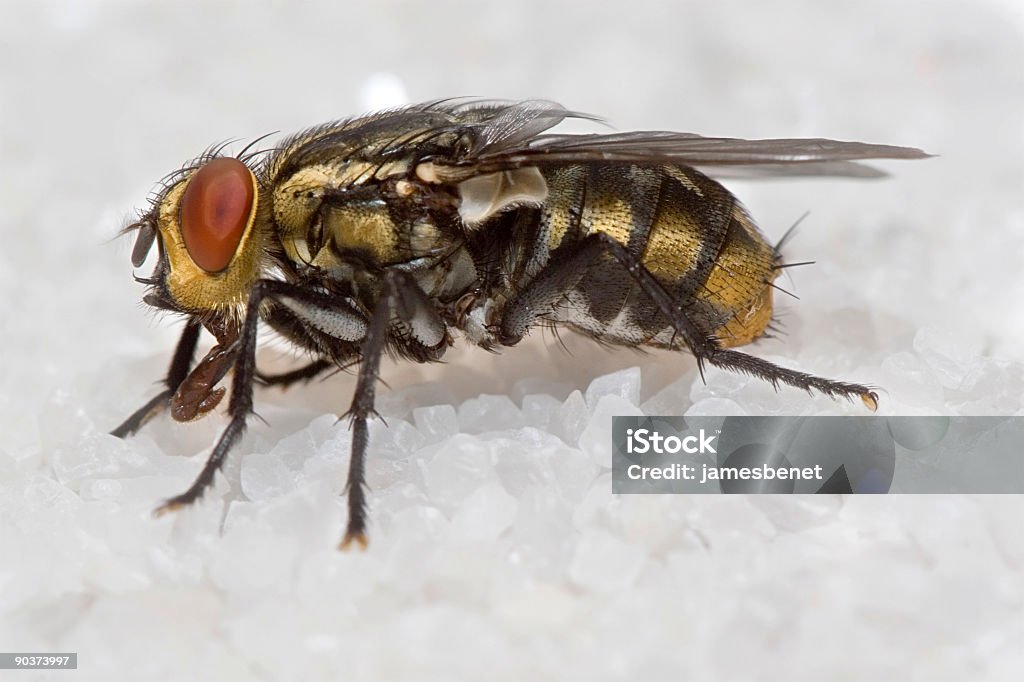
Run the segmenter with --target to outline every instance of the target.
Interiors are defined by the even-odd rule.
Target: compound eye
[[[235,253],[255,207],[255,178],[246,165],[235,158],[218,158],[208,162],[199,169],[189,181],[180,203],[180,224],[185,247],[194,263],[208,273],[219,273],[227,267]]]

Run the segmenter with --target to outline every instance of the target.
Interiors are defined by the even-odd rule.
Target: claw
[[[368,546],[368,539],[364,533],[360,532],[354,533],[348,531],[339,546],[339,550],[343,551],[347,551],[351,548],[353,544],[357,545],[359,550],[365,551]]]
[[[153,516],[157,518],[161,517],[173,512],[177,512],[185,506],[185,504],[176,498],[169,499],[155,509],[153,512]]]

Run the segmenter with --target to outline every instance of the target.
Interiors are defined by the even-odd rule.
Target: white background
[[[0,15],[0,650],[79,652],[78,679],[706,679],[1017,679],[1022,670],[1024,544],[1018,530],[1024,507],[1019,497],[755,498],[611,497],[607,469],[611,413],[862,413],[862,408],[710,370],[704,386],[688,356],[607,351],[567,335],[571,356],[539,339],[498,356],[457,351],[443,367],[386,367],[380,406],[392,429],[371,432],[372,545],[366,554],[339,554],[348,434],[332,417],[348,405],[353,380],[346,376],[286,393],[258,392],[258,410],[270,425],[254,425],[207,502],[174,518],[151,519],[153,503],[188,486],[223,422],[218,415],[189,426],[158,422],[127,444],[103,434],[151,394],[169,358],[177,326],[144,310],[128,259],[129,240],[110,241],[158,180],[215,142],[296,129],[375,108],[445,96],[542,97],[606,117],[619,129],[665,129],[744,137],[819,136],[919,146],[939,158],[884,165],[895,177],[882,182],[768,182],[731,185],[773,241],[806,211],[811,212],[787,250],[793,260],[817,260],[780,283],[802,299],[778,302],[785,334],[751,349],[781,364],[883,387],[881,414],[1020,414],[1023,390],[1024,163],[1024,12],[1013,2],[811,2],[457,3],[6,1]],[[285,345],[267,338],[265,364],[288,367]]]

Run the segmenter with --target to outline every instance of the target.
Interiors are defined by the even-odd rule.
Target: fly
[[[458,334],[485,350],[514,345],[539,324],[568,327],[605,344],[685,350],[693,354],[702,373],[705,363],[833,397],[858,398],[874,411],[878,397],[869,386],[824,378],[779,366],[734,349],[762,337],[772,318],[773,281],[785,264],[778,249],[769,244],[736,198],[710,175],[875,177],[882,174],[858,162],[865,159],[919,159],[928,155],[913,148],[818,139],[743,140],[670,132],[641,132],[577,135],[546,132],[567,118],[591,118],[546,101],[441,100],[319,126],[296,134],[265,154],[246,150],[235,158],[213,148],[168,178],[147,210],[128,229],[138,232],[131,260],[139,268],[155,243],[160,254],[144,300],[151,306],[183,315],[186,323],[164,381],[165,389],[112,432],[119,437],[129,436],[166,408],[180,422],[209,414],[227,393],[229,421],[192,486],[157,509],[168,512],[196,501],[211,484],[253,411],[253,384],[286,386],[337,368],[358,367],[354,397],[348,413],[353,433],[347,486],[349,517],[342,547],[366,544],[365,458],[381,355],[386,352],[417,362],[439,361]],[[264,324],[310,357],[309,364],[281,375],[265,376],[256,367],[257,330]],[[217,343],[198,363],[193,356],[203,327]],[[230,389],[218,386],[230,372]]]

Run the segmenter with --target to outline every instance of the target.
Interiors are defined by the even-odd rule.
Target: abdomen
[[[776,255],[734,196],[718,183],[689,167],[593,164],[547,170],[548,196],[534,229],[522,231],[519,253],[528,255],[518,263],[521,281],[526,281],[569,246],[596,232],[604,232],[628,248],[682,306],[688,318],[706,335],[717,337],[724,348],[749,343],[763,334],[772,316],[771,282],[776,274]],[[673,346],[674,329],[623,268],[609,256],[591,266],[555,312],[555,319],[601,341],[619,344]]]

